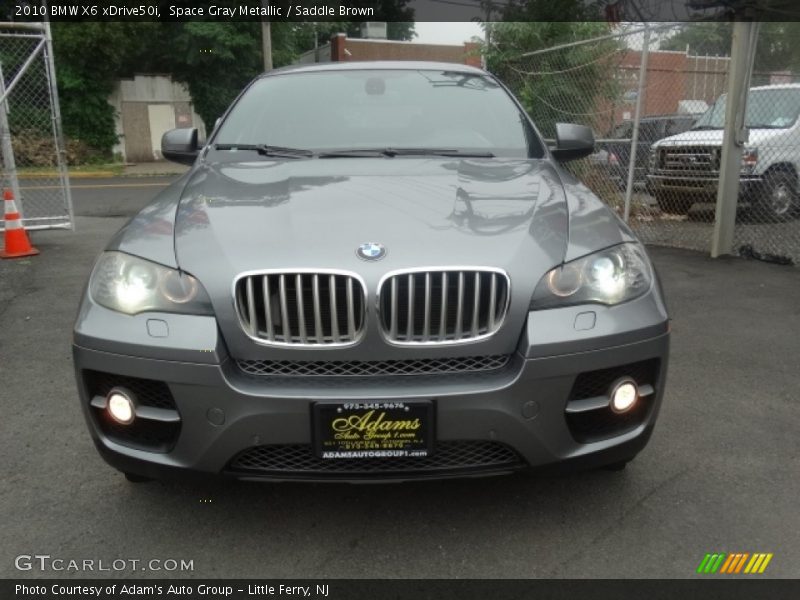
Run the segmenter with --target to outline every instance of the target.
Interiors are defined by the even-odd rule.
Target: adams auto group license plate
[[[313,427],[316,454],[323,459],[346,459],[408,457],[429,457],[433,449],[434,416],[433,403],[429,401],[408,402],[369,402],[317,403],[313,405]]]

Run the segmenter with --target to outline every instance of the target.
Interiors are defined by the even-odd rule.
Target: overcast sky
[[[412,41],[422,43],[445,44],[461,44],[475,36],[483,37],[483,31],[478,23],[470,22],[415,22],[415,30],[417,35]]]

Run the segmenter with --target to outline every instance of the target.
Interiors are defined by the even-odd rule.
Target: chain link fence
[[[800,170],[800,88],[798,73],[789,72],[765,75],[756,71],[753,75],[745,116],[745,124],[749,130],[749,138],[745,145],[742,167],[736,225],[734,231],[734,246],[740,255],[800,265],[800,200],[798,174]],[[725,107],[725,97],[717,102],[707,119],[715,122]]]
[[[554,144],[555,122],[571,122],[587,125],[595,131],[596,152],[588,158],[568,163],[566,167],[623,217],[643,242],[709,252],[713,235],[725,113],[725,101],[730,63],[729,50],[713,55],[686,46],[672,50],[677,39],[703,39],[704,23],[619,27],[617,33],[572,41],[523,55],[504,52],[488,66],[518,95],[545,137]],[[800,86],[793,70],[776,66],[775,53],[762,52],[754,67],[746,119],[750,132],[742,160],[734,253],[800,265],[800,199],[797,174],[800,170]],[[731,24],[714,24],[716,34],[729,41]],[[775,28],[762,43],[776,45]],[[787,31],[783,44],[793,44],[791,32]]]
[[[49,38],[49,30],[45,24],[31,23],[0,23],[0,165],[1,170],[0,185],[13,191],[27,229],[71,228],[73,221],[66,162],[66,154],[62,132]],[[0,219],[0,231],[4,224]]]

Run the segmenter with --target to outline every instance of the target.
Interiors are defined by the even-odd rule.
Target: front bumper
[[[333,378],[259,378],[243,374],[232,359],[225,357],[217,364],[135,357],[77,345],[73,347],[81,404],[96,446],[109,464],[122,471],[161,479],[186,474],[222,474],[245,479],[292,480],[397,480],[494,474],[532,467],[569,466],[589,467],[629,460],[647,444],[659,410],[666,376],[669,336],[665,322],[660,333],[635,341],[600,349],[570,352],[568,347],[548,344],[552,356],[514,354],[506,367],[486,374],[347,378],[347,382]],[[503,461],[473,466],[457,464],[399,470],[368,469],[318,470],[311,456],[311,405],[319,400],[379,399],[389,401],[434,400],[436,416],[435,441],[445,449],[462,445],[508,449]],[[89,371],[166,383],[182,421],[173,446],[152,452],[109,435],[92,404],[92,395]],[[565,409],[579,374],[645,362],[657,365],[649,383],[653,389],[636,421],[609,434],[578,436],[567,420]],[[308,459],[280,469],[244,470],[232,468],[233,461],[247,452],[288,451],[293,462],[306,450]]]
[[[709,176],[692,176],[681,173],[672,174],[668,173],[647,174],[647,192],[652,193],[658,193],[679,192],[685,194],[710,195],[716,194],[719,186],[719,177]],[[755,197],[763,187],[763,178],[756,175],[740,175],[740,193],[745,198]]]

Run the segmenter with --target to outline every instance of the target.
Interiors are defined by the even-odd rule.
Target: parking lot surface
[[[2,457],[0,577],[88,576],[303,577],[359,578],[364,577],[691,577],[707,552],[774,552],[766,577],[800,577],[800,514],[797,510],[800,487],[800,269],[734,259],[714,260],[694,252],[655,248],[650,251],[663,281],[673,320],[671,363],[662,413],[648,448],[622,472],[597,471],[554,477],[519,475],[487,479],[381,485],[239,483],[215,480],[192,484],[153,483],[132,484],[103,463],[93,447],[78,404],[71,360],[71,330],[80,296],[94,259],[114,232],[167,182],[168,178],[75,182],[76,231],[33,232],[32,238],[41,256],[0,262],[0,436]],[[138,571],[82,572],[18,571],[13,564],[20,554],[45,554],[66,559],[180,559],[194,561],[191,572]]]

